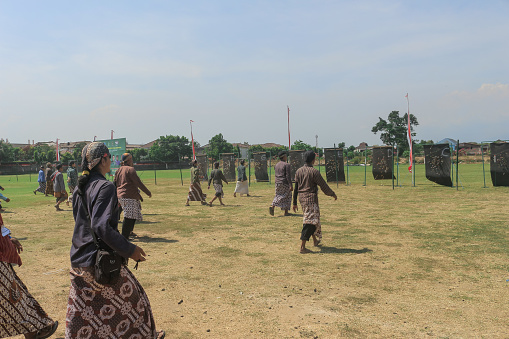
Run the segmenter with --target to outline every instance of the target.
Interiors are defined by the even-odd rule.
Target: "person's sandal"
[[[42,329],[37,332],[35,338],[38,339],[43,339],[48,338],[52,335],[54,334],[58,327],[58,321],[55,321],[53,324]]]
[[[274,216],[274,207],[272,206],[269,207],[269,212],[271,216]]]

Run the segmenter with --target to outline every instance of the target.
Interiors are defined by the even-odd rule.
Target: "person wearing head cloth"
[[[78,176],[76,168],[76,164],[74,160],[73,160],[69,162],[69,165],[67,169],[67,182],[70,194],[68,199],[66,203],[68,207],[70,205],[68,204],[72,201],[72,197],[75,187],[77,186]]]
[[[326,196],[330,196],[337,200],[335,192],[331,189],[323,178],[318,170],[313,167],[316,154],[312,151],[305,151],[304,156],[306,162],[305,165],[298,169],[295,174],[295,186],[293,196],[293,211],[297,212],[298,208],[297,203],[298,196],[303,212],[303,226],[300,239],[301,241],[300,253],[304,254],[312,252],[305,247],[311,236],[313,237],[314,245],[317,246],[321,243],[322,236],[320,218],[320,211],[318,201],[318,185]]]
[[[245,161],[244,159],[241,159],[237,171],[238,175],[237,176],[237,181],[235,190],[233,195],[235,198],[238,192],[240,195],[245,194],[249,197],[249,187],[246,174]]]
[[[275,166],[275,196],[273,200],[272,204],[269,208],[269,212],[273,217],[274,213],[274,207],[279,207],[285,211],[285,216],[290,215],[288,211],[290,210],[292,201],[292,192],[291,167],[289,163],[287,163],[287,155],[286,151],[282,151],[277,154],[280,160]]]
[[[43,193],[44,195],[46,188],[46,180],[44,170],[44,166],[41,166],[39,171],[38,178],[39,187],[35,190],[33,192],[35,196],[37,192]]]
[[[62,172],[63,168],[63,164],[58,164],[56,167],[56,172],[52,175],[53,187],[54,195],[56,199],[56,206],[55,204],[56,211],[61,211],[63,210],[59,207],[62,202],[67,200],[68,197],[67,193],[65,189],[65,185]]]
[[[52,196],[54,195],[53,186],[51,179],[53,174],[52,165],[52,164],[48,162],[46,165],[45,174],[46,184],[46,188],[45,195],[48,196]]]
[[[210,177],[208,183],[208,189],[210,189],[210,185],[212,182],[216,193],[215,194],[214,198],[209,202],[209,206],[212,206],[212,203],[216,200],[214,199],[219,199],[221,205],[223,206],[225,205],[222,201],[223,196],[224,198],[224,193],[222,187],[223,187],[222,183],[223,181],[227,183],[228,185],[228,182],[225,177],[221,170],[219,168],[219,162],[215,162],[214,165],[214,170],[211,172]]]
[[[19,241],[11,236],[11,232],[4,224],[1,213],[0,216],[0,225],[1,229],[0,244],[0,310],[0,338],[22,335],[29,339],[42,338],[48,338],[55,332],[58,326],[58,322],[52,320],[28,290],[13,268],[16,265],[21,266],[22,262],[19,254],[23,251],[23,247]]]
[[[121,158],[121,167],[118,168],[115,174],[114,181],[117,191],[119,202],[124,212],[124,218],[122,226],[122,235],[127,238],[134,234],[133,231],[136,220],[142,221],[143,219],[141,212],[141,202],[143,200],[140,194],[140,189],[150,198],[152,195],[150,191],[142,182],[133,166],[133,159],[131,153],[124,153]]]
[[[200,180],[204,177],[200,174],[200,170],[198,167],[198,163],[196,159],[192,161],[191,174],[191,181],[188,194],[187,200],[185,206],[189,206],[189,201],[201,201],[202,205],[207,205],[206,200],[206,194],[202,192]]]
[[[73,198],[73,211],[75,224],[70,254],[71,262],[71,285],[67,308],[65,338],[141,338],[145,339],[164,338],[164,331],[156,331],[154,319],[148,298],[143,288],[126,264],[128,257],[137,262],[146,260],[143,249],[131,243],[118,232],[118,208],[117,191],[113,183],[104,177],[110,171],[111,157],[107,146],[100,142],[93,142],[84,147],[82,154],[83,175],[79,177]],[[94,266],[97,250],[91,231],[95,233],[101,248],[113,250],[126,260],[121,267],[120,277],[116,283],[111,285],[98,284],[94,279]]]

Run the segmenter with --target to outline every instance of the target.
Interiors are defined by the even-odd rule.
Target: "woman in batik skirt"
[[[219,162],[215,162],[214,164],[214,168],[215,168],[211,173],[208,183],[208,189],[210,189],[210,185],[212,181],[215,191],[215,195],[213,199],[208,203],[211,207],[214,200],[215,202],[215,199],[219,199],[221,205],[224,206],[224,202],[223,204],[222,199],[224,196],[223,187],[222,183],[223,181],[227,183],[228,185],[228,182],[225,177],[221,170],[219,168]]]
[[[235,198],[238,192],[240,195],[245,194],[249,197],[249,185],[247,179],[245,164],[245,160],[243,159],[242,159],[237,169],[237,174],[238,172],[236,186],[233,197],[234,196]]]
[[[152,196],[150,190],[146,187],[138,176],[134,166],[132,155],[129,153],[124,153],[121,158],[122,160],[121,167],[117,169],[114,179],[115,186],[117,187],[117,195],[121,206],[124,212],[124,218],[122,226],[122,235],[127,238],[137,235],[133,233],[134,226],[137,220],[142,221],[143,219],[141,211],[141,202],[143,199],[140,194],[141,189],[149,198]]]
[[[306,243],[312,235],[315,247],[320,244],[322,237],[320,218],[320,211],[318,201],[318,185],[326,196],[330,196],[337,200],[336,194],[328,185],[323,178],[318,170],[313,167],[315,160],[315,153],[312,151],[308,151],[303,155],[307,163],[297,170],[295,176],[295,185],[293,199],[293,209],[295,213],[298,209],[297,202],[297,195],[303,211],[303,227],[300,238],[301,242],[300,253],[304,254],[312,252],[305,247]]]
[[[192,161],[191,174],[191,181],[188,195],[187,200],[185,206],[189,206],[189,201],[200,201],[203,205],[207,205],[206,200],[206,195],[202,191],[200,181],[203,176],[200,176],[200,171],[198,167],[198,163],[196,159]]]
[[[24,249],[17,239],[11,237],[9,229],[4,224],[0,213],[0,222],[2,235],[0,237],[0,338],[22,335],[29,339],[44,338],[50,337],[56,330],[58,326],[58,322],[52,320],[29,292],[24,284],[13,269],[13,265],[21,266],[22,262],[19,253]]]
[[[83,148],[82,159],[83,175],[79,178],[73,199],[73,210],[75,224],[70,255],[71,259],[71,285],[67,309],[65,338],[132,338],[145,339],[164,338],[164,331],[156,331],[154,319],[148,298],[143,288],[127,266],[126,261],[128,257],[137,262],[144,262],[146,254],[143,249],[131,243],[118,232],[118,202],[115,185],[104,177],[110,170],[111,160],[109,150],[103,143],[93,142]],[[111,285],[101,285],[94,280],[94,264],[97,252],[93,237],[92,231],[98,236],[102,248],[113,250],[126,260],[121,267],[120,276],[117,282]]]
[[[54,194],[52,178],[53,172],[52,168],[52,164],[48,162],[46,165],[45,174],[46,182],[46,186],[45,195],[48,196],[53,196]]]

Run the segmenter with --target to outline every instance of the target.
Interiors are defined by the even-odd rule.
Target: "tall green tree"
[[[179,155],[182,160],[185,157],[191,158],[192,154],[192,146],[190,141],[186,137],[182,136],[176,136],[171,135],[167,136],[161,136],[152,146],[149,151],[149,155],[150,159],[158,161],[165,161],[170,162],[179,160]]]
[[[210,138],[208,147],[206,148],[206,152],[208,157],[215,161],[219,160],[220,154],[225,153],[234,153],[234,149],[233,145],[226,140],[221,133],[220,133]]]
[[[370,130],[375,134],[380,133],[380,138],[383,143],[387,145],[398,145],[399,155],[402,155],[404,151],[409,150],[407,138],[408,128],[407,123],[408,116],[406,112],[403,116],[399,116],[399,111],[392,111],[389,115],[387,121],[379,117],[379,122]],[[412,114],[410,114],[410,125],[412,138],[417,134],[413,131],[413,127],[419,125],[416,117]]]
[[[10,143],[8,143],[4,142],[6,141],[0,140],[0,163],[5,162],[11,162],[16,160],[15,158],[14,149]]]

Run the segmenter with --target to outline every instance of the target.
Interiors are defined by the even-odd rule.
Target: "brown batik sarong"
[[[45,194],[46,188],[46,183],[44,182],[39,182],[39,187],[34,191],[39,192]]]
[[[92,267],[82,268],[74,268],[70,269],[71,281],[71,287],[67,309],[65,338],[71,339],[108,338],[112,339],[119,338],[153,339],[157,336],[152,312],[148,298],[141,285],[127,267],[123,266],[121,270],[121,277],[115,285],[102,285],[95,282]]]
[[[223,198],[224,197],[223,186],[221,184],[217,184],[213,183],[213,187],[214,187],[216,193],[215,194],[216,197],[219,197]]]
[[[280,207],[282,211],[283,210],[290,210],[292,201],[292,191],[290,190],[291,186],[286,184],[280,183],[276,183],[275,186],[275,197],[272,204],[275,207]]]
[[[53,321],[29,292],[24,284],[16,274],[11,264],[4,262],[0,262],[0,338],[24,334],[40,330],[54,323]]]
[[[303,214],[303,224],[312,224],[316,226],[316,230],[315,230],[314,234],[320,241],[322,238],[321,226],[320,219],[320,211],[318,201],[318,195],[313,193],[305,194],[299,193],[299,200],[302,208]]]
[[[197,183],[193,183],[190,185],[189,190],[188,197],[189,201],[204,201],[206,198],[206,194],[203,193],[200,183],[199,182]]]
[[[143,218],[141,211],[142,210],[141,203],[139,200],[127,198],[118,198],[118,200],[123,210],[124,214],[124,218],[133,219],[135,219],[142,222]]]
[[[54,191],[53,182],[49,181],[50,182],[46,182],[45,194],[48,195],[52,196],[54,195]]]

